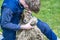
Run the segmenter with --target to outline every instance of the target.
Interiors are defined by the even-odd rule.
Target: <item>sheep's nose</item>
[[[24,23],[26,23],[26,20],[23,20]]]

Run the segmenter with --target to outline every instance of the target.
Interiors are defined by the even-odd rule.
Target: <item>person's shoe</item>
[[[2,34],[1,36],[0,34],[0,40],[4,39],[3,38]]]
[[[57,37],[57,40],[60,40],[60,38]]]
[[[4,39],[3,38],[2,32],[0,32],[0,40]]]

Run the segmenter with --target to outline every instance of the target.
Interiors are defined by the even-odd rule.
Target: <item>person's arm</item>
[[[19,30],[20,29],[20,25],[15,24],[11,23],[11,18],[14,16],[12,14],[14,13],[8,8],[4,8],[2,12],[2,16],[1,23],[2,27],[9,29],[15,30]]]
[[[1,23],[2,27],[9,29],[11,29],[17,31],[15,30],[25,29],[29,29],[33,28],[30,24],[30,22],[25,25],[19,25],[21,24],[16,25],[18,24],[13,24],[11,21],[12,16],[13,17],[12,13],[13,14],[11,10],[7,8],[5,8],[4,10],[3,8],[2,14],[2,18]]]

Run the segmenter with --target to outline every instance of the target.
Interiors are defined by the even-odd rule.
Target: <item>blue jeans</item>
[[[47,26],[49,25],[43,22],[38,19],[37,25],[38,27],[45,36],[50,40],[57,40],[57,37],[54,33],[50,28],[51,27]]]

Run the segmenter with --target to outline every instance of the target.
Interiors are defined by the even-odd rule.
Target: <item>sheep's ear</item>
[[[23,21],[25,16],[23,15],[25,15],[27,10],[24,9],[24,10],[21,16],[22,21]]]
[[[24,12],[21,16],[21,20],[23,23],[24,17]]]

